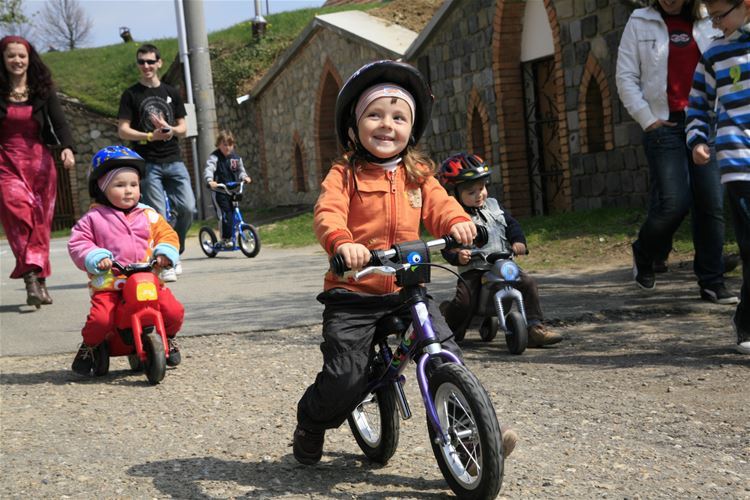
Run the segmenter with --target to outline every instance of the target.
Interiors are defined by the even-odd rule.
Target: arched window
[[[486,151],[486,146],[484,142],[484,131],[481,117],[477,108],[475,107],[472,112],[471,127],[471,141],[472,149],[471,153],[478,155],[484,159],[488,158]]]
[[[331,166],[333,161],[339,156],[335,126],[335,120],[334,113],[331,111],[335,109],[336,100],[339,90],[339,86],[333,74],[329,71],[325,76],[320,94],[318,120],[318,132],[319,174],[320,181],[324,178]]]
[[[299,144],[296,144],[294,149],[295,183],[295,188],[296,192],[307,192],[307,185],[305,172],[302,152]]]
[[[587,125],[586,129],[588,150],[589,153],[604,151],[605,147],[605,134],[603,125],[604,121],[602,97],[596,80],[591,78],[586,93],[586,121]]]

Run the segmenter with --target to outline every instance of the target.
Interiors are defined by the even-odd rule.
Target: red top
[[[663,15],[669,34],[669,50],[667,84],[668,105],[670,111],[683,111],[687,107],[689,93],[691,89],[694,72],[700,57],[700,51],[692,33],[693,21],[679,15],[674,16]]]

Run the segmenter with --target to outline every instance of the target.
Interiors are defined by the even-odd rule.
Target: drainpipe
[[[192,83],[186,38],[185,20],[182,0],[175,0],[175,5],[178,33],[178,43],[179,57],[183,67],[183,74],[186,90],[186,100],[188,104],[194,105]],[[195,135],[188,137],[192,157],[194,184],[194,191],[196,198],[196,202],[199,220],[205,219],[205,211],[203,203],[202,177],[198,155],[196,139]]]

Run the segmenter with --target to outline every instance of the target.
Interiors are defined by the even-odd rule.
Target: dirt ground
[[[0,497],[5,498],[385,498],[444,498],[450,494],[433,458],[413,376],[407,377],[407,391],[415,417],[402,423],[399,449],[388,466],[376,467],[365,460],[346,426],[327,434],[323,462],[311,468],[296,464],[290,446],[297,400],[320,366],[320,326],[254,333],[183,338],[183,365],[169,370],[162,385],[148,386],[143,375],[129,372],[124,358],[114,358],[109,376],[83,380],[69,372],[70,355],[0,358],[0,444]],[[516,428],[522,441],[507,462],[500,498],[750,498],[750,422],[748,418],[750,361],[728,349],[727,310],[712,314],[663,314],[604,311],[579,321],[553,322],[566,341],[548,349],[530,349],[520,356],[509,355],[502,340],[483,343],[471,331],[463,345],[467,363],[487,388],[500,421]]]

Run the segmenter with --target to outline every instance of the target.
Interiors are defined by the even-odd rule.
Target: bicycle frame
[[[411,415],[402,387],[403,374],[408,364],[408,360],[416,358],[416,375],[422,398],[430,422],[442,445],[450,442],[450,436],[443,430],[439,420],[433,399],[430,394],[427,373],[427,365],[430,360],[439,357],[450,363],[463,364],[457,356],[443,348],[435,332],[428,313],[426,291],[424,285],[430,282],[430,250],[444,247],[450,244],[453,238],[446,237],[430,242],[417,241],[394,245],[392,250],[373,252],[373,260],[384,265],[369,267],[355,274],[355,280],[370,273],[389,274],[396,274],[396,284],[402,287],[400,292],[402,303],[410,305],[411,323],[404,333],[396,352],[392,355],[386,338],[379,341],[380,352],[387,369],[366,387],[363,397],[386,384],[395,384],[396,392],[403,419],[408,419]],[[391,260],[394,256],[399,260]],[[333,268],[338,265],[334,261]]]

